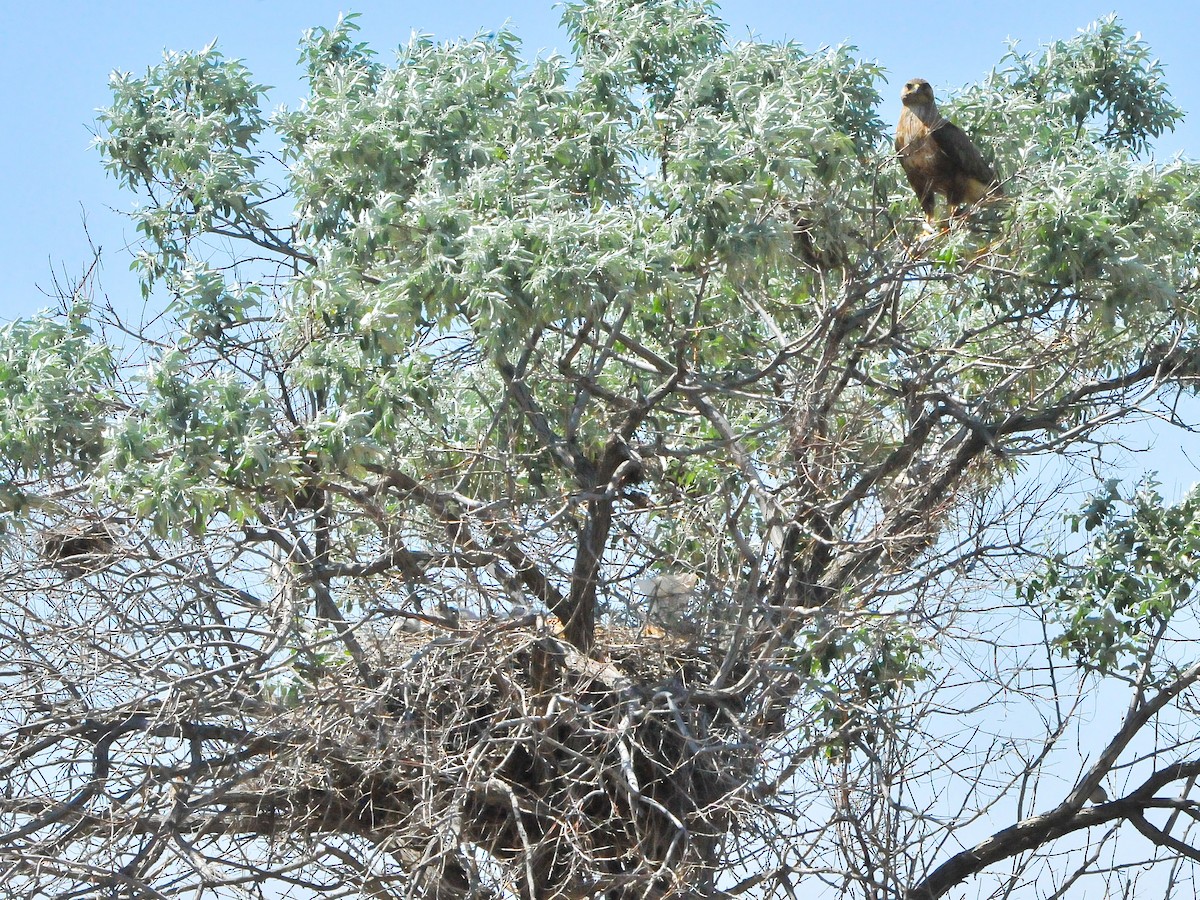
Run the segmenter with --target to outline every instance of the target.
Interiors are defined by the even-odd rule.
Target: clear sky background
[[[141,302],[126,248],[136,235],[121,214],[135,202],[108,178],[91,143],[97,109],[108,103],[107,77],[114,68],[140,73],[159,60],[164,49],[198,49],[215,38],[225,56],[243,59],[259,82],[274,86],[266,108],[297,104],[303,95],[297,64],[297,44],[306,27],[334,25],[339,12],[361,12],[362,36],[386,62],[415,28],[445,40],[507,25],[521,37],[527,55],[569,48],[552,0],[441,0],[435,4],[376,0],[210,0],[204,3],[127,0],[4,1],[0,42],[0,83],[3,87],[0,152],[0,257],[5,277],[0,299],[0,323],[53,304],[46,294],[55,273],[76,279],[91,259],[86,232],[103,251],[100,286],[120,309]],[[888,75],[881,115],[889,123],[899,115],[898,89],[908,77],[927,77],[940,95],[985,76],[1015,40],[1023,51],[1036,51],[1040,44],[1070,37],[1099,17],[1116,12],[1131,32],[1139,31],[1164,63],[1175,102],[1190,114],[1177,131],[1158,142],[1158,155],[1200,157],[1200,26],[1193,3],[1180,0],[972,0],[772,2],[768,0],[728,0],[720,6],[731,38],[791,39],[810,49],[847,42],[856,45],[861,57],[879,62]],[[1191,436],[1163,431],[1154,454],[1137,456],[1133,469],[1159,468],[1170,494],[1198,478],[1187,457]],[[1148,446],[1152,435],[1134,446]]]

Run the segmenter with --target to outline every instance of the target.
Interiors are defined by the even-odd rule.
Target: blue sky
[[[107,77],[114,68],[139,72],[158,60],[163,49],[195,49],[216,37],[225,55],[244,59],[260,81],[274,86],[269,105],[295,104],[300,97],[295,48],[305,27],[334,24],[340,11],[360,11],[364,37],[384,59],[417,28],[444,39],[494,29],[509,21],[529,52],[567,47],[553,3],[544,0],[448,0],[425,4],[330,0],[212,0],[203,4],[175,2],[6,2],[0,80],[6,87],[2,115],[6,140],[0,143],[0,223],[5,284],[0,300],[0,321],[27,314],[51,303],[38,289],[52,285],[52,271],[76,276],[90,258],[83,225],[104,251],[102,283],[115,302],[134,289],[124,248],[133,235],[117,211],[129,209],[132,201],[107,178],[90,143],[96,109],[108,101]],[[859,2],[779,3],[766,0],[729,0],[720,7],[733,39],[752,34],[767,39],[793,39],[809,48],[849,41],[888,71],[883,117],[890,122],[899,112],[898,87],[906,78],[922,75],[944,91],[980,78],[998,61],[1011,37],[1030,51],[1045,41],[1068,37],[1098,17],[1116,10],[1130,30],[1140,30],[1165,63],[1177,103],[1200,116],[1200,61],[1192,51],[1200,29],[1181,3],[1128,2],[1115,9],[1104,0],[980,2]],[[1160,144],[1160,154],[1200,154],[1200,119],[1190,120]]]

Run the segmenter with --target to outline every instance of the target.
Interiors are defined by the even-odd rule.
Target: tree
[[[137,266],[154,313],[139,323],[99,300],[89,275],[53,311],[0,332],[0,507],[5,511],[0,871],[11,896],[645,897],[815,894],[915,898],[1083,891],[1097,877],[1115,893],[1171,891],[1194,872],[1197,801],[1195,601],[1200,499],[1169,506],[1151,488],[1103,487],[1076,521],[1087,538],[1070,554],[1038,542],[1060,514],[1060,479],[1079,479],[1127,423],[1152,410],[1169,419],[1194,384],[1200,172],[1189,160],[1154,163],[1149,145],[1180,117],[1148,48],[1112,18],[1036,54],[1009,53],[990,76],[947,104],[1004,176],[1005,198],[944,233],[925,237],[878,114],[880,71],[843,48],[728,42],[709,4],[595,0],[563,7],[575,55],[523,62],[511,33],[445,44],[416,36],[389,67],[356,40],[353,18],[308,33],[302,48],[310,95],[298,109],[263,115],[264,88],[214,47],[168,55],[142,77],[116,75],[99,145],[110,173],[139,197]]]

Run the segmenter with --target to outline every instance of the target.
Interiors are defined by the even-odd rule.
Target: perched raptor
[[[901,94],[903,109],[897,126],[895,147],[905,173],[918,198],[930,227],[935,225],[934,213],[937,193],[946,196],[950,216],[965,204],[973,204],[990,194],[1001,194],[997,176],[965,132],[939,114],[929,82],[923,79],[912,79],[905,84]]]

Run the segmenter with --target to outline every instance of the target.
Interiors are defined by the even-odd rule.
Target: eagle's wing
[[[994,185],[998,180],[994,171],[987,163],[968,135],[952,122],[946,121],[932,129],[931,133],[939,148],[962,173],[986,186]]]

